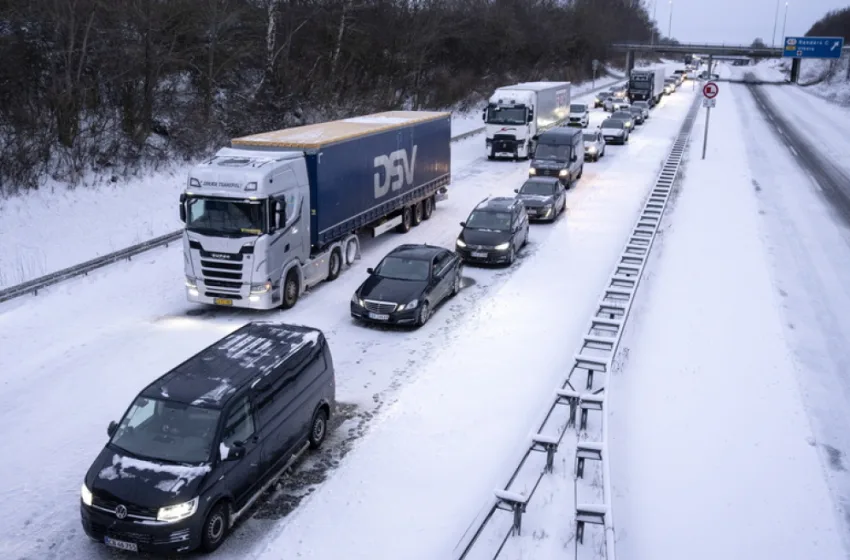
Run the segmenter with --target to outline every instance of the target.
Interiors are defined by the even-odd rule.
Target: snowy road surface
[[[623,560],[650,558],[729,559],[769,558],[774,559],[845,558],[842,540],[848,529],[838,512],[826,481],[826,462],[821,459],[801,392],[824,389],[809,375],[789,339],[788,314],[779,307],[787,295],[780,283],[792,280],[791,291],[803,296],[804,287],[792,277],[811,270],[802,263],[770,259],[769,219],[758,212],[769,190],[771,200],[800,195],[810,188],[762,122],[745,86],[725,86],[712,115],[707,160],[699,160],[704,116],[698,117],[680,193],[665,219],[621,346],[622,370],[614,376],[610,437],[618,557]],[[809,325],[798,323],[793,328],[807,330]],[[819,347],[810,357],[823,356]]]
[[[579,188],[582,199],[571,203],[568,218],[552,227],[541,226],[549,239],[532,241],[536,252],[501,286],[467,313],[455,334],[417,372],[416,379],[401,392],[397,401],[346,459],[345,467],[336,471],[285,523],[261,559],[279,559],[283,552],[296,558],[395,558],[431,560],[449,558],[459,538],[492,495],[493,488],[503,485],[527,446],[530,430],[549,405],[554,387],[565,377],[581,335],[608,273],[612,267],[692,99],[693,92],[683,92],[666,99],[626,148],[609,147],[610,168],[594,178],[586,175]],[[552,538],[556,549],[569,530]]]
[[[49,184],[39,190],[9,199],[0,200],[0,288],[6,287],[178,230],[182,225],[178,220],[177,199],[184,187],[189,166],[185,164],[155,173],[105,183],[95,188],[82,188],[66,191],[64,187]],[[480,111],[468,113],[455,113],[452,120],[452,134],[457,135],[483,126]],[[596,88],[622,81],[622,79],[607,77],[596,81]],[[573,89],[573,96],[590,89],[593,83],[577,84]],[[483,135],[478,140],[483,152]]]
[[[424,329],[411,333],[365,328],[351,323],[347,305],[351,294],[364,277],[364,270],[401,242],[426,242],[453,247],[459,225],[476,203],[489,194],[510,194],[527,175],[527,162],[486,162],[481,136],[453,146],[453,183],[449,200],[438,206],[433,218],[404,236],[389,234],[364,243],[364,258],[334,282],[319,286],[288,312],[215,311],[201,314],[184,300],[182,258],[179,246],[157,251],[53,288],[37,297],[17,300],[0,307],[0,367],[4,382],[0,397],[0,421],[5,425],[4,444],[15,451],[16,460],[0,466],[5,496],[0,512],[8,521],[0,532],[0,557],[18,559],[106,558],[115,554],[86,539],[79,524],[78,495],[83,474],[106,439],[106,424],[121,415],[130,400],[143,386],[179,362],[252,318],[270,318],[315,326],[326,332],[334,354],[343,424],[333,431],[327,449],[306,459],[280,493],[264,499],[252,519],[241,525],[216,557],[245,558],[246,549],[269,535],[270,528],[340,461],[348,463],[353,441],[364,433],[373,417],[390,424],[394,416],[384,410],[409,381],[433,374],[430,365],[444,350],[480,334],[470,329],[474,309],[496,310],[511,290],[497,294],[517,270],[547,264],[536,255],[552,236],[591,236],[608,228],[628,227],[631,220],[617,221],[628,201],[612,202],[620,191],[634,195],[653,177],[686,102],[679,100],[659,109],[646,129],[634,135],[628,147],[612,147],[602,161],[586,165],[583,181],[567,198],[575,214],[569,227],[534,227],[526,255],[509,270],[467,270],[466,288],[456,300],[439,310]],[[575,268],[570,284],[584,284],[584,272]],[[469,497],[468,503],[480,507],[478,496]],[[597,124],[604,116],[597,111],[592,117]]]

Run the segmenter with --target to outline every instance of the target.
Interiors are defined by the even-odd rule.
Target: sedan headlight
[[[565,169],[563,169],[559,172],[559,176],[562,177],[564,177],[568,175],[569,174],[569,170]]]
[[[628,121],[626,121],[625,125],[628,127],[632,126],[632,121],[630,120]]]
[[[530,168],[529,171],[529,175],[531,176],[536,175],[536,169],[534,168]]]
[[[192,500],[183,503],[165,507],[159,509],[157,515],[157,520],[165,522],[176,522],[190,517],[195,514],[198,508],[199,498],[197,497]]]
[[[594,146],[589,146],[587,150],[590,153],[595,153],[597,150],[598,149]]]
[[[364,307],[364,302],[356,293],[352,295],[351,302],[351,303]]]
[[[547,212],[552,210],[553,208],[553,204],[547,204],[542,208]]]
[[[91,506],[92,504],[93,497],[91,492],[83,482],[81,489],[81,499],[83,503],[87,506]]]
[[[418,301],[419,300],[415,299],[406,304],[401,305],[400,304],[396,311],[402,311],[415,309],[418,305]]]
[[[467,245],[462,239],[458,238],[456,241],[456,245],[459,247],[466,247]]]
[[[506,250],[509,248],[510,244],[509,242],[506,242],[495,246],[495,250],[502,251]]]

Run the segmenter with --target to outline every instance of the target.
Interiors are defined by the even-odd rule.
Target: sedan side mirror
[[[466,223],[465,221],[461,221],[460,224],[461,227],[464,228],[466,227]]]
[[[519,189],[515,189],[513,190],[515,193],[519,193]]]
[[[110,438],[113,437],[116,432],[117,432],[118,426],[117,422],[113,421],[111,421],[108,426],[107,431],[107,433]]]
[[[371,274],[370,275],[374,274],[374,268],[370,267],[366,269],[367,274]]]

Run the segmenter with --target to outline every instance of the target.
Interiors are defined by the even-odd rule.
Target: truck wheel
[[[402,223],[396,227],[396,231],[403,234],[409,232],[412,227],[412,212],[411,207],[403,207],[402,214]]]
[[[284,309],[290,309],[296,304],[299,298],[300,285],[297,273],[294,268],[288,272],[283,285],[283,293],[281,307]]]
[[[339,277],[342,267],[342,251],[338,248],[334,248],[329,257],[329,268],[327,281],[332,281]]]
[[[423,220],[423,202],[419,200],[413,207],[413,219],[412,223],[414,227],[419,225]]]
[[[429,220],[433,212],[435,202],[433,195],[423,201],[423,214],[422,216],[424,220]]]

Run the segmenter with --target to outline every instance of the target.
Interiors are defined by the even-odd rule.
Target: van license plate
[[[390,315],[386,314],[378,314],[369,312],[369,318],[377,320],[388,320]]]
[[[117,540],[105,536],[105,544],[114,548],[134,552],[138,552],[138,545],[135,543]]]
[[[472,252],[471,255],[475,258],[486,258],[488,254],[485,252]]]
[[[233,304],[233,300],[231,299],[216,298],[214,301],[215,305],[232,306]]]

